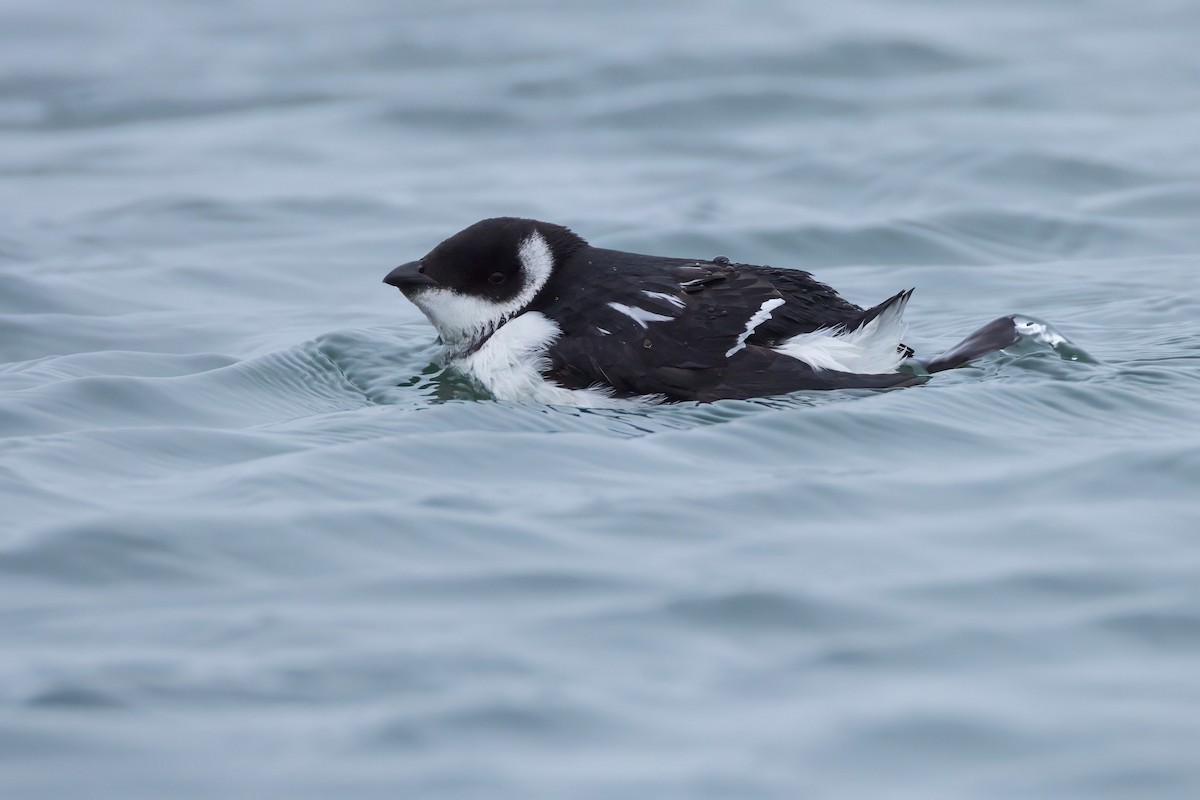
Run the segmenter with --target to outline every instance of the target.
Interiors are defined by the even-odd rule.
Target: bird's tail
[[[847,330],[853,331],[860,329],[879,317],[892,318],[898,323],[903,312],[913,293],[914,289],[910,289],[900,292],[877,305],[862,312],[858,320],[846,326]],[[885,323],[879,326],[884,327]]]
[[[806,363],[815,369],[867,375],[893,373],[911,352],[900,343],[904,328],[903,313],[912,292],[907,290],[866,311],[851,324],[829,328],[824,328],[791,337],[776,348],[778,352]]]

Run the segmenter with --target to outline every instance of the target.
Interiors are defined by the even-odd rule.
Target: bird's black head
[[[494,218],[477,222],[439,244],[422,259],[397,267],[383,281],[399,289],[426,314],[446,343],[455,347],[469,346],[476,340],[489,334],[509,319],[525,310],[550,279],[558,265],[586,243],[567,228],[533,220],[514,218]]]

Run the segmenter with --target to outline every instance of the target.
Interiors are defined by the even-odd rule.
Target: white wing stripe
[[[653,322],[662,322],[673,321],[673,317],[653,313],[644,309],[621,304],[614,302],[609,302],[607,305],[614,310],[630,318],[644,329],[648,328],[648,323]]]
[[[735,345],[725,353],[727,359],[746,347],[746,342],[756,329],[771,318],[771,312],[776,308],[784,304],[785,300],[781,298],[773,298],[763,302],[759,309],[747,321],[746,328],[739,336]]]

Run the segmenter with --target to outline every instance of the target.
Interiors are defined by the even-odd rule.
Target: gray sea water
[[[82,3],[4,0],[0,9],[0,790],[2,798],[1197,798],[1200,788],[1200,8],[1195,2],[645,2],[269,0]],[[475,219],[522,215],[569,225],[600,247],[804,267],[865,306],[914,285],[908,343],[931,354],[1002,313],[1026,313],[1068,339],[1057,350],[1032,340],[915,389],[593,412],[491,401],[434,366],[434,331],[381,277]]]

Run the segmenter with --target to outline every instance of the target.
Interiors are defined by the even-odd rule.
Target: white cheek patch
[[[453,348],[468,345],[477,338],[492,330],[503,321],[503,315],[498,313],[499,307],[493,302],[473,296],[461,294],[444,288],[429,288],[414,294],[412,300],[434,325],[445,344]]]
[[[763,302],[759,310],[752,315],[747,322],[745,330],[740,334],[734,346],[726,352],[725,357],[730,357],[746,347],[746,342],[756,329],[771,318],[772,311],[786,302],[781,298],[773,298]]]
[[[657,314],[641,308],[626,305],[610,301],[607,305],[614,310],[628,317],[638,324],[641,328],[646,329],[651,322],[665,322],[672,321],[675,317]]]
[[[549,280],[554,268],[554,256],[546,241],[539,232],[535,231],[522,241],[517,252],[522,269],[516,277],[521,287],[519,292],[509,300],[499,301],[437,287],[425,289],[413,295],[411,299],[431,321],[445,344],[453,350],[459,351],[467,349],[499,328],[529,305]]]

